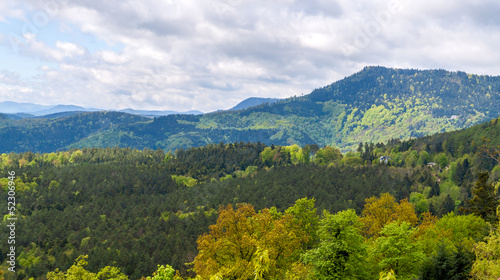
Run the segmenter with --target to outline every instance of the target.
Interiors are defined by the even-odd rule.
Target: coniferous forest
[[[385,142],[361,142],[353,151],[343,154],[337,147],[312,145],[269,145],[258,142],[221,143],[175,150],[118,148],[76,148],[50,153],[2,153],[0,162],[1,208],[8,209],[9,186],[15,185],[17,272],[8,272],[8,242],[0,243],[3,276],[7,279],[473,279],[495,279],[500,276],[499,181],[500,118],[465,129],[402,141],[392,139]],[[9,215],[5,215],[0,228],[2,236],[9,236]]]

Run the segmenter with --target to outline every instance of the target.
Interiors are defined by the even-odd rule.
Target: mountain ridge
[[[203,112],[196,110],[182,112],[166,110],[137,110],[129,108],[116,110],[110,110],[95,108],[87,108],[75,105],[63,105],[61,104],[53,106],[30,103],[20,103],[12,101],[0,102],[0,113],[10,115],[15,118],[38,118],[40,117],[45,118],[58,117],[58,113],[61,117],[72,113],[70,112],[91,112],[112,111],[123,112],[136,115],[149,116],[161,116],[175,114],[203,114]]]
[[[352,75],[324,87],[315,89],[308,95],[283,99],[271,104],[266,103],[236,111],[221,111],[198,115],[173,115],[157,117],[153,119],[135,119],[127,115],[121,115],[127,122],[102,121],[103,114],[86,114],[76,115],[71,119],[64,118],[57,120],[36,121],[24,120],[1,120],[0,127],[9,127],[11,133],[18,134],[24,145],[14,144],[1,147],[1,152],[33,150],[33,142],[42,142],[48,137],[46,131],[52,127],[69,127],[64,130],[73,140],[64,145],[44,145],[46,150],[34,150],[42,152],[81,147],[110,147],[114,146],[173,150],[223,142],[261,142],[268,145],[312,144],[337,146],[344,151],[355,150],[360,142],[386,142],[392,139],[408,139],[441,132],[457,130],[498,117],[500,113],[500,77],[468,74],[441,70],[394,69],[371,65]],[[114,124],[105,126],[94,125],[107,122]],[[74,131],[77,126],[85,132]],[[4,128],[0,133],[0,137],[6,133]]]

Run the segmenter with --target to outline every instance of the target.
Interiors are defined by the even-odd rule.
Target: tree
[[[465,212],[469,213],[473,213],[480,216],[487,221],[494,223],[497,219],[496,210],[499,204],[498,198],[495,192],[495,188],[493,183],[488,184],[487,182],[489,178],[487,171],[482,173],[478,174],[478,179],[475,186],[472,190],[472,199],[468,200],[466,204]]]
[[[83,268],[88,265],[87,259],[89,255],[82,255],[77,258],[72,266],[65,272],[60,271],[57,268],[55,271],[47,273],[47,280],[128,280],[127,276],[121,272],[119,268],[107,266],[102,269],[97,274],[89,271]]]
[[[365,266],[359,265],[365,262],[366,249],[363,236],[361,234],[362,223],[353,209],[339,212],[335,215],[328,213],[325,209],[318,232],[320,239],[320,243],[318,247],[307,252],[304,258],[314,265],[314,272],[318,280],[329,279],[361,279],[367,277],[367,271]]]
[[[436,253],[442,244],[446,245],[448,249],[456,251],[459,244],[468,250],[471,251],[473,245],[478,241],[483,239],[488,232],[487,224],[482,218],[474,215],[457,215],[453,212],[450,212],[438,220],[430,224],[423,229],[421,224],[418,238],[425,252],[430,255]]]
[[[413,234],[414,230],[409,222],[403,221],[396,221],[386,225],[380,233],[380,237],[376,238],[371,254],[372,260],[378,264],[380,271],[386,271],[393,270],[397,279],[411,279],[417,276],[422,262],[425,256],[417,243],[414,243],[410,236]]]
[[[500,278],[500,225],[495,231],[492,231],[488,237],[486,237],[484,242],[479,242],[475,245],[474,252],[476,256],[476,260],[473,265],[471,273],[472,279],[496,279]]]
[[[455,202],[448,193],[445,198],[443,204],[443,212],[442,214],[444,215],[455,210]]]
[[[182,280],[182,279],[179,275],[177,270],[177,272],[169,265],[163,266],[165,265],[158,265],[158,269],[157,270],[153,275],[153,277],[147,277],[146,280]]]
[[[481,144],[479,145],[477,144],[473,141],[472,145],[477,148],[477,153],[481,156],[486,158],[493,159],[497,164],[500,163],[500,145],[495,146],[491,144],[491,140],[483,136],[481,139]]]
[[[301,248],[310,239],[305,231],[298,226],[292,214],[285,214],[280,217],[273,215],[269,209],[264,209],[257,214],[251,204],[238,204],[236,212],[231,205],[220,207],[217,223],[210,226],[210,231],[197,239],[199,253],[193,263],[195,272],[203,278],[218,277],[226,279],[247,279],[251,277],[256,279],[283,278],[286,272],[290,271],[294,262],[298,261]]]
[[[341,153],[338,149],[328,146],[324,147],[325,148],[320,149],[316,152],[315,159],[315,163],[320,165],[327,164],[335,160],[342,159],[342,156],[343,157]]]
[[[365,234],[376,237],[384,226],[394,221],[407,221],[412,225],[416,225],[418,218],[415,212],[414,206],[405,199],[401,200],[401,202],[397,203],[394,197],[387,193],[381,194],[380,198],[372,197],[365,200],[365,206],[362,212],[362,216],[361,220],[364,224],[365,228]]]
[[[453,174],[452,179],[458,186],[461,186],[466,180],[470,180],[471,174],[469,161],[466,157],[466,159],[464,159],[462,163],[457,163],[455,170]]]
[[[448,157],[443,153],[439,153],[434,157],[434,161],[438,163],[440,168],[443,169],[448,165]]]
[[[421,279],[436,280],[446,279],[461,280],[469,279],[469,274],[471,270],[474,259],[474,254],[469,250],[464,247],[459,245],[456,250],[451,249],[442,243],[439,247],[437,252],[426,261],[422,269]]]
[[[436,182],[434,182],[430,184],[430,187],[429,198],[435,196],[439,196],[440,192],[440,188],[438,183]]]
[[[319,219],[318,217],[317,210],[314,206],[315,198],[309,199],[306,198],[308,197],[297,200],[294,205],[288,208],[285,213],[293,215],[294,221],[296,221],[298,226],[302,228],[310,237],[310,242],[307,244],[309,248],[317,242],[317,231],[319,223]]]

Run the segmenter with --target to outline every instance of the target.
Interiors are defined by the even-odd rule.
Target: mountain
[[[150,121],[145,117],[116,112],[85,112],[65,117],[46,119],[45,118],[33,119],[9,120],[0,120],[0,151],[22,151],[45,152],[66,149],[71,145],[83,139],[103,131],[113,132],[118,125],[140,125],[140,123]],[[120,145],[119,138],[124,135],[117,134],[116,137],[110,139],[109,146],[116,146]],[[105,142],[101,145],[105,145],[109,142]]]
[[[355,150],[360,142],[386,142],[391,139],[409,139],[441,132],[458,130],[500,116],[500,77],[485,76],[439,70],[392,69],[378,67],[365,67],[362,71],[322,88],[315,89],[308,95],[280,100],[272,104],[266,103],[238,111],[222,111],[200,115],[171,115],[154,118],[136,118],[124,113],[116,113],[115,117],[125,121],[116,122],[105,113],[87,113],[53,120],[0,120],[0,139],[7,139],[14,134],[17,141],[2,142],[0,152],[27,151],[47,152],[64,149],[82,147],[108,147],[113,146],[172,150],[223,142],[260,142],[268,145],[311,144],[337,146],[344,151]],[[51,141],[53,132],[60,135]]]
[[[265,103],[269,103],[270,104],[275,103],[281,99],[273,98],[262,98],[252,97],[244,100],[229,110],[235,111],[238,110],[243,110],[252,107],[260,105]]]
[[[57,105],[48,109],[46,109],[32,112],[30,113],[36,116],[42,116],[59,113],[66,112],[86,112],[86,111],[90,112],[101,111],[100,109],[96,109],[92,108],[90,109],[79,106],[71,105]]]
[[[16,119],[27,118],[57,118],[75,114],[79,112],[89,112],[108,111],[103,109],[93,108],[85,108],[80,106],[70,105],[64,105],[48,106],[29,103],[20,103],[9,101],[0,102],[0,113],[10,114],[10,118]],[[136,110],[128,108],[117,111],[137,115],[153,117],[151,116],[163,116],[175,114],[192,114],[194,115],[203,114],[203,112],[194,110],[185,112],[169,111],[145,110]]]
[[[138,115],[147,116],[163,116],[177,114],[187,114],[196,115],[203,114],[203,112],[194,110],[192,111],[183,112],[169,111],[165,111],[145,110],[136,110],[128,108],[124,109],[118,111],[121,112]]]
[[[48,109],[52,107],[53,106],[48,106],[36,104],[28,103],[19,103],[11,101],[3,101],[5,102],[0,102],[0,112],[5,113],[11,114],[20,113],[30,113],[34,112]]]

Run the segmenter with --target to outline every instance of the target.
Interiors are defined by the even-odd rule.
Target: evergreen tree
[[[489,175],[487,171],[482,173],[478,174],[478,179],[475,186],[472,190],[472,199],[468,200],[465,212],[472,213],[480,216],[487,221],[494,223],[497,220],[496,211],[499,204],[498,198],[495,192],[495,188],[492,183],[488,184]]]
[[[422,269],[422,273],[420,279],[431,280],[440,280],[444,279],[457,280],[462,280],[469,279],[469,274],[471,270],[474,259],[474,254],[462,246],[458,246],[456,250],[450,249],[444,244],[441,244],[438,248],[437,252],[427,260]]]
[[[440,188],[438,183],[436,182],[434,182],[430,184],[431,189],[429,195],[429,197],[438,196],[440,195]]]
[[[443,212],[442,214],[444,215],[455,210],[455,202],[451,197],[450,195],[447,195],[444,200],[443,205]]]

